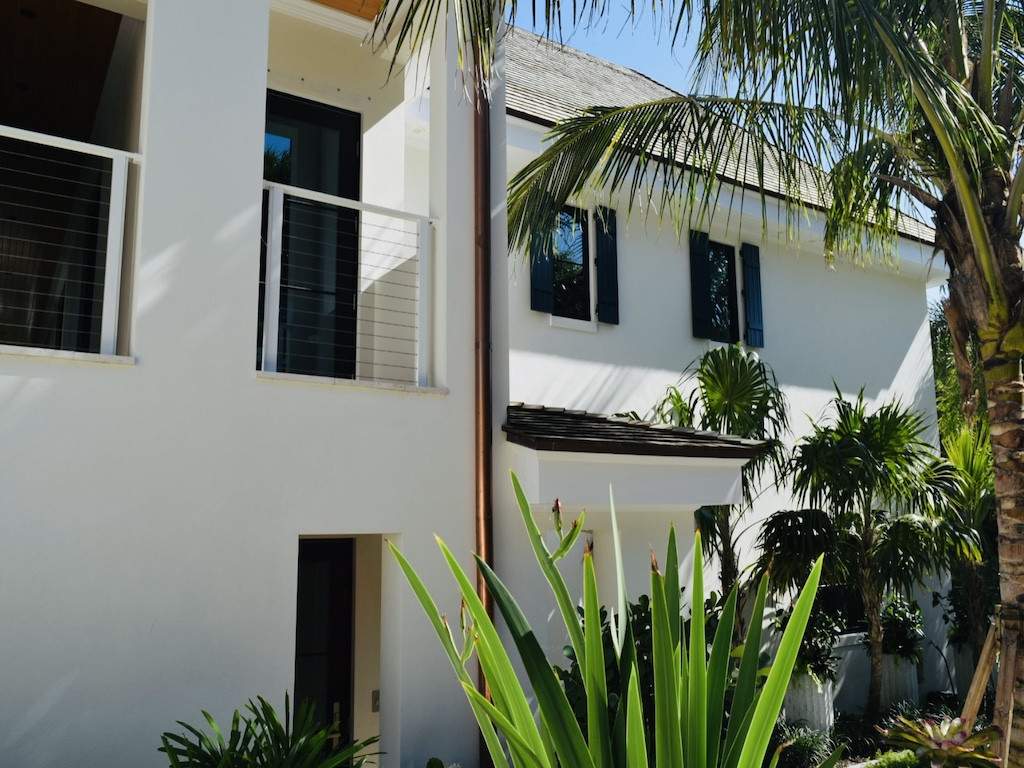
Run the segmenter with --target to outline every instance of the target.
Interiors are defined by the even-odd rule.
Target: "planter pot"
[[[895,655],[885,654],[883,658],[881,694],[881,704],[884,710],[898,702],[907,701],[918,704],[920,700],[917,666],[914,662]]]
[[[834,683],[830,680],[823,680],[820,684],[807,674],[798,673],[793,676],[784,701],[785,719],[790,722],[802,722],[812,729],[823,731],[829,731],[833,728],[835,720],[834,699]]]

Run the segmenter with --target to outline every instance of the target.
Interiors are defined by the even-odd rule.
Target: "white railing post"
[[[431,321],[432,317],[432,260],[433,224],[425,219],[418,222],[418,251],[419,263],[418,286],[417,371],[417,384],[424,387],[431,385],[432,373],[431,367],[432,331]]]
[[[269,372],[277,372],[278,341],[280,306],[282,247],[284,216],[284,192],[280,187],[273,186],[269,188],[268,199],[267,234],[268,238],[266,254],[262,359],[263,370]]]
[[[123,251],[126,210],[128,170],[129,157],[124,154],[116,154],[111,159],[111,179],[109,198],[100,343],[100,354],[117,355],[117,337]]]

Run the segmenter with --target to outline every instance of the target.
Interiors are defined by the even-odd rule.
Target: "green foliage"
[[[913,750],[906,749],[900,750],[888,751],[880,754],[868,763],[869,768],[927,768],[927,764],[922,762],[916,755]]]
[[[639,689],[638,652],[633,623],[627,615],[621,555],[616,542],[618,612],[606,613],[611,641],[610,654],[603,637],[602,619],[592,552],[588,548],[583,557],[583,622],[576,612],[557,564],[569,552],[584,523],[578,519],[552,551],[543,540],[517,478],[512,475],[513,489],[539,566],[553,592],[578,664],[586,696],[587,721],[581,729],[563,686],[514,598],[494,571],[478,557],[477,564],[504,622],[534,696],[528,697],[494,625],[480,601],[473,582],[443,542],[437,542],[465,604],[459,644],[412,565],[393,544],[389,546],[430,621],[468,699],[496,768],[557,768],[647,768],[652,754],[657,768],[682,768],[683,764],[720,768],[760,768],[766,754],[820,579],[821,563],[813,567],[765,679],[758,675],[766,582],[759,589],[746,643],[734,653],[731,644],[736,606],[735,592],[726,600],[716,631],[708,634],[703,611],[693,611],[688,629],[681,620],[678,555],[674,532],[670,532],[664,573],[652,562],[650,602],[653,713],[647,711]],[[694,553],[692,598],[699,606],[704,600],[702,555],[698,537]],[[479,694],[469,671],[475,654],[491,692],[490,700]],[[608,686],[607,667],[610,658],[620,668],[618,691]],[[730,707],[726,703],[727,683],[736,677]],[[653,715],[653,738],[648,739],[645,718]],[[614,718],[605,717],[614,694],[617,698]],[[617,542],[617,526],[612,503],[613,541]],[[539,720],[529,704],[532,697],[538,704]]]
[[[922,643],[925,637],[921,610],[917,603],[909,601],[899,594],[893,594],[888,597],[883,605],[881,616],[883,632],[883,652],[917,663],[921,660]]]
[[[312,701],[302,702],[291,719],[289,699],[286,693],[283,721],[268,701],[262,697],[249,701],[244,715],[237,710],[233,713],[230,731],[226,738],[215,719],[206,711],[201,712],[211,732],[205,732],[185,722],[177,722],[185,730],[181,733],[166,732],[162,734],[160,751],[167,756],[170,768],[339,768],[360,768],[370,755],[367,750],[378,741],[377,737],[339,747],[332,746],[333,730],[319,724]]]
[[[838,660],[833,654],[833,650],[843,630],[839,615],[817,608],[812,612],[798,654],[795,670],[808,675],[818,681],[835,680]],[[779,629],[784,629],[792,612],[787,609],[778,612],[774,619],[775,626]]]
[[[803,725],[779,721],[773,733],[770,754],[779,753],[776,768],[816,768],[826,761],[838,746],[827,732],[816,730]]]
[[[936,768],[990,768],[1000,762],[992,750],[992,746],[998,739],[998,729],[991,727],[973,732],[958,718],[912,720],[904,717],[898,717],[891,725],[882,731],[884,741],[893,746],[912,750],[919,760]]]
[[[701,533],[705,555],[716,554],[720,563],[722,591],[727,592],[739,581],[740,569],[735,524],[749,507],[768,479],[775,485],[785,478],[788,465],[788,451],[783,441],[790,429],[786,400],[773,371],[756,353],[738,345],[711,348],[687,367],[678,386],[669,387],[664,397],[652,409],[652,419],[658,422],[734,435],[764,442],[765,451],[744,466],[742,473],[743,505],[734,506],[718,505],[701,507],[696,514],[696,524]]]
[[[971,338],[964,353],[971,370],[967,392],[961,382],[954,352],[954,343],[944,309],[949,298],[945,298],[929,306],[929,322],[932,350],[933,373],[935,381],[938,427],[943,444],[962,430],[972,426],[965,414],[971,412],[976,425],[981,428],[987,428],[987,396],[977,342]]]

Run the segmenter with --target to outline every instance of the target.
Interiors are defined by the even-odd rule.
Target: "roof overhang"
[[[739,459],[651,456],[537,450],[512,443],[510,460],[530,504],[543,510],[549,509],[556,498],[570,508],[586,507],[593,523],[610,507],[609,488],[613,490],[617,508],[630,511],[647,510],[675,511],[695,509],[700,506],[738,504],[741,499],[741,472],[746,460]]]
[[[630,509],[656,509],[671,510],[694,509],[702,505],[735,504],[741,500],[741,471],[745,464],[764,449],[761,442],[693,430],[671,428],[586,412],[510,404],[503,429],[508,438],[511,463],[531,504],[549,507],[555,498],[572,507],[600,510],[609,508],[609,485],[614,490],[617,506]]]

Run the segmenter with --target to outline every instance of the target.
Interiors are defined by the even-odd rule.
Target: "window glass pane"
[[[558,222],[552,237],[553,297],[553,314],[563,317],[584,320],[590,320],[590,307],[588,227],[588,217],[586,212],[572,208],[566,208],[559,215]]]
[[[711,339],[726,342],[737,342],[738,322],[736,315],[734,250],[729,246],[711,242],[708,255],[708,288],[711,330]]]

